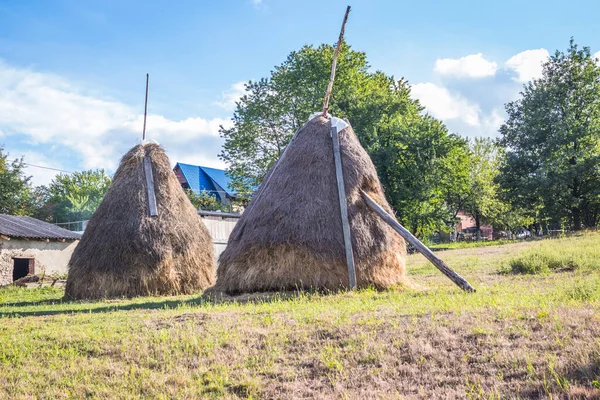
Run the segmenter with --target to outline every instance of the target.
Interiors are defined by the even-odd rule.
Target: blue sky
[[[178,161],[215,167],[225,166],[217,158],[222,142],[217,133],[219,124],[227,124],[244,81],[264,77],[292,51],[304,45],[335,42],[347,1],[288,1],[282,0],[186,1],[0,0],[0,143],[14,157],[24,155],[26,162],[70,171],[103,167],[113,172],[121,155],[140,138],[145,72],[151,73],[148,134],[166,147],[173,164]],[[414,95],[425,105],[428,112],[444,121],[451,131],[467,136],[494,136],[504,117],[503,103],[516,98],[523,82],[539,75],[541,61],[556,49],[565,49],[572,35],[580,45],[590,46],[595,54],[600,48],[598,21],[600,3],[593,1],[570,1],[567,6],[557,1],[434,1],[406,2],[376,0],[351,2],[352,9],[345,36],[354,49],[366,52],[372,68],[410,80]],[[37,184],[48,183],[54,172],[32,167],[27,170]]]

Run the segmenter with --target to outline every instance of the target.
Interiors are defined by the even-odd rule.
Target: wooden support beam
[[[374,211],[387,223],[406,240],[411,244],[432,263],[445,275],[463,290],[470,292],[475,292],[475,289],[463,278],[451,269],[428,248],[399,223],[370,197],[365,192],[361,190],[361,195],[369,207]]]
[[[343,230],[346,258],[349,276],[350,289],[356,289],[357,285],[352,245],[350,228],[348,216],[347,204],[341,158],[339,138],[336,126],[332,126],[331,131],[337,184],[341,218],[342,226]]]
[[[145,155],[143,165],[144,163],[144,169],[147,186],[148,208],[149,216],[157,216],[158,214],[155,193],[152,166],[151,161],[148,155]]]

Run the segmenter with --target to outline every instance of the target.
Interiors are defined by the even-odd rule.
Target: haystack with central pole
[[[308,288],[332,290],[349,287],[349,279],[334,162],[330,119],[319,114],[298,131],[275,166],[267,176],[230,236],[227,247],[220,257],[216,285],[212,290],[218,292],[234,293]],[[404,283],[405,242],[385,222],[375,217],[362,200],[360,191],[364,190],[384,206],[388,212],[392,212],[386,200],[373,163],[359,142],[350,125],[339,132],[344,182],[356,275],[358,287],[374,286],[382,288]]]
[[[172,170],[166,154],[158,144],[136,145],[125,155],[102,202],[90,220],[80,242],[70,259],[66,291],[66,296],[76,299],[88,299],[193,293],[205,289],[214,283],[214,252],[210,234],[182,189]],[[144,159],[150,159],[151,165],[157,215],[151,217],[148,198],[148,186],[144,166]]]
[[[170,295],[195,293],[213,285],[215,280],[214,251],[211,237],[196,210],[186,195],[172,170],[168,157],[158,144],[144,142],[135,146],[123,157],[105,197],[90,220],[79,244],[71,257],[65,295],[74,299],[91,299],[153,295]],[[148,76],[146,86],[146,111],[147,107]],[[144,117],[144,140],[146,122]]]
[[[371,286],[382,288],[407,283],[405,273],[406,239],[447,276],[464,290],[475,291],[471,285],[447,266],[416,238],[398,223],[385,197],[374,166],[367,153],[362,147],[348,122],[332,117],[327,113],[335,76],[336,66],[350,9],[348,5],[333,60],[331,74],[325,96],[322,114],[311,117],[308,123],[296,132],[280,158],[268,173],[259,189],[230,236],[227,249],[220,255],[217,282],[210,292],[233,294],[247,292],[299,289],[324,289],[357,288]]]

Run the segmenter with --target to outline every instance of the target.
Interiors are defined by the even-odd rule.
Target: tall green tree
[[[390,202],[397,212],[399,218],[421,236],[450,219],[452,212],[447,200],[455,198],[451,192],[464,183],[465,157],[460,156],[466,143],[457,137],[449,134],[445,126],[430,116],[423,115],[423,107],[410,96],[410,85],[404,80],[397,80],[380,72],[370,72],[365,53],[354,51],[345,43],[340,53],[329,111],[333,115],[350,120],[361,142],[374,161]],[[334,48],[328,44],[317,47],[307,46],[291,53],[281,65],[274,68],[269,77],[247,83],[245,94],[237,104],[231,128],[221,128],[220,133],[226,142],[220,156],[229,166],[228,172],[238,193],[251,193],[251,187],[260,185],[268,169],[281,154],[295,131],[305,124],[311,114],[322,109],[323,97],[329,80]]]
[[[500,180],[511,202],[519,207],[529,210],[530,216],[558,223],[565,221],[576,230],[598,225],[600,213],[600,69],[587,46],[579,49],[572,38],[566,52],[556,51],[543,66],[543,76],[525,85],[519,99],[506,105],[508,119],[500,128],[501,137],[500,141],[507,149]]]
[[[462,198],[466,195],[468,188],[468,158],[469,151],[466,141],[455,135],[449,135],[442,123],[428,116],[415,115],[409,118],[402,117],[390,125],[389,129],[379,130],[375,143],[370,146],[371,156],[376,166],[388,200],[395,210],[399,220],[408,227],[418,236],[422,236],[444,227],[450,227],[463,202]]]
[[[0,147],[0,213],[16,215],[29,215],[32,211],[33,207],[32,200],[32,194],[33,190],[30,181],[30,177],[26,176],[24,170],[25,166],[22,158],[10,160],[2,147]]]
[[[111,179],[102,169],[77,172],[70,174],[60,174],[56,176],[50,184],[47,190],[47,204],[50,209],[51,218],[52,222],[69,222],[89,219],[98,207],[110,185]]]
[[[494,223],[498,224],[499,221],[506,212],[506,206],[500,197],[500,191],[499,184],[495,181],[498,175],[503,149],[493,140],[489,138],[476,138],[470,142],[469,179],[469,187],[463,206],[464,211],[475,219],[477,231],[479,232],[482,224],[490,223]]]

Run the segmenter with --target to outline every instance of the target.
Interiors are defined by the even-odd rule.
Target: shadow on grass
[[[571,369],[564,372],[560,375],[555,376],[546,383],[542,384],[536,389],[531,391],[527,397],[534,398],[545,398],[549,394],[556,394],[558,398],[572,399],[575,400],[600,399],[600,359],[596,359],[589,363],[572,367]],[[547,387],[548,383],[551,386]]]
[[[45,299],[47,300],[27,301],[20,301],[9,303],[4,303],[0,304],[1,307],[29,307],[33,306],[54,305],[64,304],[70,302],[63,299]]]
[[[570,370],[566,372],[565,376],[569,381],[574,382],[578,382],[586,385],[586,384],[591,386],[594,385],[597,390],[596,394],[600,397],[600,358],[597,358],[588,364],[577,367]]]
[[[77,301],[66,298],[4,304],[4,308],[9,308],[44,306],[48,305],[65,306],[69,305],[82,307],[59,309],[24,311],[0,311],[0,318],[61,315],[65,314],[98,313],[103,313],[120,311],[166,309],[174,309],[180,307],[198,307],[204,305],[231,304],[260,303],[267,303],[287,300],[304,295],[312,295],[317,292],[293,291],[295,292],[269,292],[246,294],[231,296],[220,293],[216,294],[212,293],[189,299],[169,299],[139,303],[119,303],[126,300]]]

